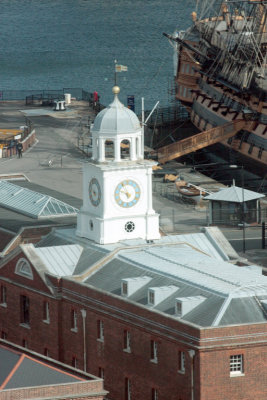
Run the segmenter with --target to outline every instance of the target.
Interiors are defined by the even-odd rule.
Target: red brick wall
[[[36,271],[32,267],[33,273],[33,280],[27,278],[14,273],[17,260],[24,254],[20,253],[6,266],[1,268],[0,285],[7,286],[7,307],[0,306],[0,335],[3,330],[7,335],[7,340],[22,346],[23,340],[27,342],[29,349],[44,354],[44,349],[49,348],[49,356],[58,359],[58,350],[59,346],[58,339],[58,319],[59,321],[58,308],[59,302],[51,293]],[[21,294],[30,298],[30,328],[25,327],[20,324],[21,318],[20,298]],[[50,307],[50,324],[43,322],[43,302],[48,300]]]
[[[88,381],[79,383],[67,384],[48,386],[42,386],[31,388],[24,388],[20,389],[8,390],[0,392],[0,399],[3,400],[26,399],[47,398],[51,398],[55,397],[63,400],[65,399],[72,400],[70,399],[80,400],[78,399],[103,400],[104,398],[104,394],[103,385],[102,381],[98,381]]]
[[[246,326],[233,326],[226,328],[216,327],[208,329],[198,329],[159,313],[153,313],[148,309],[120,299],[76,282],[66,279],[58,281],[56,277],[49,277],[49,281],[58,288],[58,294],[61,298],[49,298],[49,291],[36,272],[34,276],[34,281],[30,281],[13,273],[18,255],[7,268],[3,267],[1,271],[2,282],[8,285],[8,292],[12,293],[11,300],[8,293],[8,304],[7,309],[0,308],[0,329],[6,330],[8,335],[7,339],[21,345],[23,339],[27,340],[30,349],[42,353],[46,346],[49,350],[50,355],[60,361],[71,365],[74,356],[78,361],[78,368],[83,369],[84,349],[83,323],[81,310],[86,309],[86,360],[87,372],[98,376],[100,366],[104,370],[105,388],[110,391],[109,398],[115,400],[124,400],[125,386],[125,378],[130,379],[134,399],[150,399],[152,387],[158,389],[159,399],[178,400],[191,400],[191,360],[188,353],[188,349],[194,349],[196,353],[194,359],[194,400],[224,400],[228,399],[245,400],[261,400],[267,397],[266,371],[267,357],[265,346],[267,335],[267,324],[257,324]],[[19,326],[19,297],[22,293],[30,298],[31,328],[27,329]],[[235,354],[244,354],[244,376],[230,377],[229,370],[229,356]],[[44,324],[42,320],[42,305],[44,300],[51,302],[50,313],[50,325]],[[150,343],[152,339],[158,343],[158,364],[150,361]],[[178,373],[178,350],[186,353],[185,374]],[[131,354],[123,351],[124,329],[131,333]],[[104,343],[97,340],[97,320],[102,320],[104,324]],[[77,333],[71,330],[71,310],[77,311]],[[12,283],[7,280],[16,280],[17,284]]]

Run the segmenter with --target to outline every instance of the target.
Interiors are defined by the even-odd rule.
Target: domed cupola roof
[[[103,110],[96,116],[93,127],[92,132],[96,134],[97,133],[105,134],[113,136],[119,134],[129,134],[138,132],[141,128],[140,123],[135,113],[126,107],[119,101],[118,96],[120,89],[117,85],[113,87],[114,98],[113,102],[109,106]]]

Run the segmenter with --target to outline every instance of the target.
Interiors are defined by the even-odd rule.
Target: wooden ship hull
[[[245,166],[255,167],[260,174],[264,176],[267,172],[267,107],[266,58],[267,42],[265,5],[261,2],[252,0],[240,2],[222,2],[219,6],[216,1],[210,0],[209,4],[213,3],[213,7],[207,7],[207,10],[216,10],[216,16],[210,14],[198,20],[196,13],[192,13],[193,25],[185,32],[176,36],[164,35],[176,42],[178,55],[176,80],[176,98],[189,110],[192,123],[202,132],[210,132],[209,140],[205,140],[204,135],[199,135],[198,143],[191,147],[190,151],[194,151],[212,144],[219,143],[237,155],[237,160]],[[177,149],[174,144],[168,151],[168,157],[164,148],[159,149],[159,159],[164,152],[163,162],[173,159],[177,153]],[[224,133],[216,140],[217,133],[222,130],[224,126]],[[237,129],[237,121],[245,123]],[[203,7],[208,2],[203,0]]]

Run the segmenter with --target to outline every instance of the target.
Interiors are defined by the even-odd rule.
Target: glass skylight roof
[[[31,217],[37,219],[52,217],[56,217],[76,215],[79,210],[67,204],[52,197],[32,191],[32,190],[18,186],[7,181],[0,180],[0,205],[6,208],[13,210],[17,212]]]

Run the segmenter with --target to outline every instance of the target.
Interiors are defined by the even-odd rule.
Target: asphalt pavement
[[[93,110],[89,108],[88,103],[80,101],[73,102],[66,111],[56,112],[49,108],[28,108],[22,101],[0,102],[0,127],[17,129],[24,124],[25,115],[29,117],[34,124],[36,132],[36,142],[33,147],[26,151],[20,159],[16,157],[0,159],[0,175],[22,173],[32,182],[80,199],[82,198],[82,163],[87,157],[78,147],[78,142],[81,143],[81,139],[88,140],[88,120],[94,121],[95,115]],[[153,187],[153,205],[156,212],[160,213],[160,223],[162,231],[166,234],[200,232],[201,228],[207,225],[207,213],[205,207],[195,207],[194,205],[185,203],[180,199],[172,195],[173,191],[159,190],[155,180]],[[243,244],[243,232],[238,228],[221,227],[222,231],[241,255],[254,258],[256,263],[263,263],[267,268],[267,250],[260,250],[261,244],[261,227],[246,228],[246,254],[242,254]],[[254,254],[251,246],[258,251]],[[252,251],[251,256],[248,251]]]

